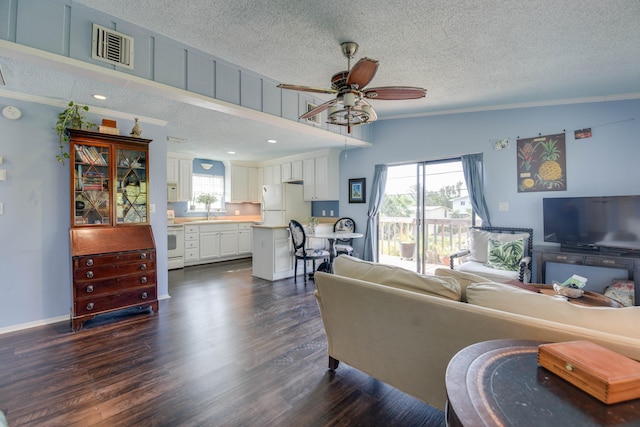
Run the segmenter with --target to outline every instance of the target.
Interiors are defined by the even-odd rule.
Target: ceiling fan
[[[362,58],[351,69],[351,60],[357,52],[359,45],[354,42],[342,42],[341,47],[342,53],[348,60],[348,69],[334,74],[331,79],[331,89],[327,89],[304,86],[285,84],[278,85],[279,88],[316,93],[336,94],[336,98],[326,102],[301,115],[299,119],[308,119],[326,110],[328,115],[328,123],[347,127],[349,134],[352,126],[370,123],[377,120],[377,115],[368,101],[369,99],[384,100],[399,100],[418,99],[426,96],[426,89],[414,87],[400,86],[393,86],[370,88],[366,88],[376,74],[378,66],[378,61],[370,58]]]

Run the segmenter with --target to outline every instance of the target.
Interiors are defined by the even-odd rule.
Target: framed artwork
[[[566,162],[565,133],[517,140],[517,169],[518,173],[517,182],[519,192],[562,191],[566,191],[567,187],[566,176]]]
[[[349,203],[366,203],[366,178],[358,178],[356,179],[349,179]]]

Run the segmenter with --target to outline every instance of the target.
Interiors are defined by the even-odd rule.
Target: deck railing
[[[460,249],[468,248],[468,231],[472,224],[470,218],[448,218],[444,219],[425,219],[425,247],[428,257],[434,257],[436,252],[439,257],[446,256]],[[402,257],[402,243],[415,242],[416,230],[416,218],[394,217],[379,217],[379,249],[381,254]],[[422,248],[416,248],[417,252]]]

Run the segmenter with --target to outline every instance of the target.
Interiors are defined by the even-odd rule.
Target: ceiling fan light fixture
[[[354,107],[356,98],[354,93],[350,92],[348,92],[343,95],[343,103],[345,107],[345,108]]]

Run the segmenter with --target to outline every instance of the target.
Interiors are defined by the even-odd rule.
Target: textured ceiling
[[[329,77],[347,67],[338,45],[344,41],[355,41],[361,45],[355,59],[365,56],[379,60],[380,66],[371,86],[402,85],[426,87],[427,98],[413,101],[371,101],[380,119],[447,112],[482,110],[517,105],[541,105],[592,99],[611,99],[640,96],[640,0],[532,0],[525,2],[510,0],[424,0],[392,1],[388,0],[348,1],[272,0],[268,1],[226,0],[75,0],[80,3],[194,47],[279,82],[329,88]],[[303,152],[327,141],[326,136],[262,123],[250,124],[246,118],[234,118],[156,94],[130,95],[132,88],[101,82],[97,84],[89,77],[72,76],[68,85],[31,85],[42,88],[40,95],[63,99],[79,99],[78,93],[101,89],[108,92],[109,100],[104,106],[89,98],[85,103],[168,121],[169,133],[190,140],[176,149],[226,159],[228,147],[236,148],[238,158],[252,160],[292,153],[304,146]],[[19,67],[18,61],[1,62],[9,90],[29,91],[11,83]],[[275,136],[284,143],[278,151],[264,152],[264,139]],[[60,93],[73,88],[75,94],[56,93],[54,87],[59,87]],[[335,137],[329,144],[341,145]]]

